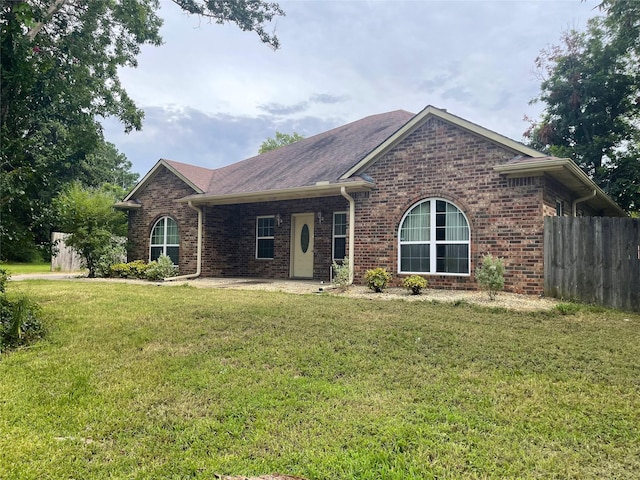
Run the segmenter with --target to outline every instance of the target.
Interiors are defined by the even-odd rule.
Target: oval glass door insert
[[[301,244],[301,248],[303,253],[307,253],[307,251],[309,247],[310,236],[309,235],[309,228],[307,224],[304,224],[301,230],[301,236],[300,240]]]

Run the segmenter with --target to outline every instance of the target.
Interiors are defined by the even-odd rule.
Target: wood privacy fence
[[[571,299],[620,309],[640,311],[640,220],[627,218],[591,217],[545,217],[544,230],[544,261],[545,295],[558,298]]]
[[[75,251],[65,245],[65,239],[68,234],[57,232],[52,232],[52,244],[56,246],[51,259],[51,270],[63,272],[78,271],[82,269],[82,259]]]

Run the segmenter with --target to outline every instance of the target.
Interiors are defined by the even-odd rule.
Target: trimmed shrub
[[[491,254],[483,255],[481,266],[476,269],[475,276],[481,288],[487,291],[491,300],[494,300],[497,292],[504,289],[504,265],[503,260],[497,257],[493,257]]]
[[[108,276],[119,278],[124,278],[145,279],[146,277],[145,273],[149,266],[150,265],[141,260],[137,260],[132,262],[115,264],[110,267],[110,275]]]
[[[422,289],[427,287],[428,281],[424,278],[418,275],[413,275],[404,279],[403,283],[403,287],[411,291],[413,295],[420,295]]]
[[[392,277],[390,273],[384,268],[378,267],[379,268],[372,269],[365,272],[365,280],[367,287],[377,293],[381,293],[387,286]]]

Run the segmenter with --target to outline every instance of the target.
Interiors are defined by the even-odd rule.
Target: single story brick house
[[[550,157],[499,134],[430,105],[416,115],[402,110],[374,115],[257,156],[213,170],[161,158],[117,207],[129,210],[128,259],[152,260],[165,252],[178,264],[180,275],[211,277],[246,277],[330,280],[332,262],[348,257],[354,283],[362,283],[365,270],[382,266],[393,274],[396,286],[406,275],[417,274],[427,277],[432,288],[477,289],[474,273],[484,253],[505,258],[507,291],[539,295],[543,290],[543,218],[552,215],[625,216],[625,212],[570,160]]]

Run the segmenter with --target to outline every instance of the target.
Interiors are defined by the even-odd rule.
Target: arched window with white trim
[[[399,230],[398,269],[401,274],[427,274],[470,275],[470,228],[466,217],[462,211],[452,203],[442,199],[433,198],[421,201],[410,208],[401,221]]]
[[[161,217],[152,228],[150,244],[150,261],[156,260],[163,254],[169,256],[175,265],[178,265],[179,259],[179,237],[177,224],[171,217]]]

